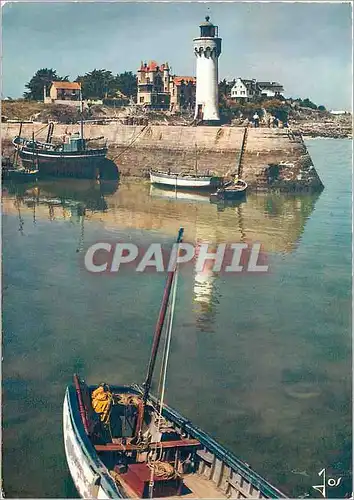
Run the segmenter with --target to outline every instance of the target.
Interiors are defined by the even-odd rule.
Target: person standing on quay
[[[257,112],[255,112],[254,116],[253,114],[253,119],[255,128],[258,128],[259,126],[259,116]]]

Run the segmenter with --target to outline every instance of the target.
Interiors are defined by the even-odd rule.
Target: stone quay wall
[[[122,176],[146,177],[150,168],[179,172],[189,170],[194,170],[196,165],[200,173],[207,171],[218,176],[224,176],[236,171],[245,129],[242,127],[188,126],[149,125],[145,126],[125,125],[113,123],[104,125],[85,124],[85,137],[105,137],[109,149],[108,158],[116,163]],[[309,191],[320,190],[323,186],[305,146],[300,136],[294,136],[288,129],[256,128],[248,128],[247,139],[242,162],[242,177],[253,190]],[[46,140],[47,128],[41,123],[29,123],[22,126],[22,136],[30,138],[33,131],[37,140]],[[18,134],[19,124],[5,122],[1,126],[2,145],[6,152],[14,136]],[[56,124],[54,131],[54,140],[63,138],[64,133],[79,132],[79,125],[70,125]]]

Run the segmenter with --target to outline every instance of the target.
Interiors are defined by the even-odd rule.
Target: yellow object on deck
[[[107,390],[102,386],[93,391],[92,396],[92,406],[95,412],[99,414],[102,422],[106,424],[109,422],[110,411],[113,397],[111,392]]]

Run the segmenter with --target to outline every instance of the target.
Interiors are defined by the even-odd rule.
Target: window
[[[144,101],[144,96],[141,96],[140,99],[140,103],[143,103]]]

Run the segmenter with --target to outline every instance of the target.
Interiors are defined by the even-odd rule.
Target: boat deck
[[[229,497],[224,494],[210,481],[198,474],[189,474],[183,476],[184,489],[179,496],[174,496],[164,497],[170,500],[175,499],[193,498],[196,499],[224,499]],[[134,490],[124,480],[124,476],[119,474],[119,481],[129,496],[129,498],[140,498]]]
[[[183,477],[183,481],[185,485],[191,492],[184,495],[182,493],[183,498],[206,498],[221,499],[228,498],[221,491],[217,489],[215,485],[210,481],[203,477],[197,474],[191,474]]]

